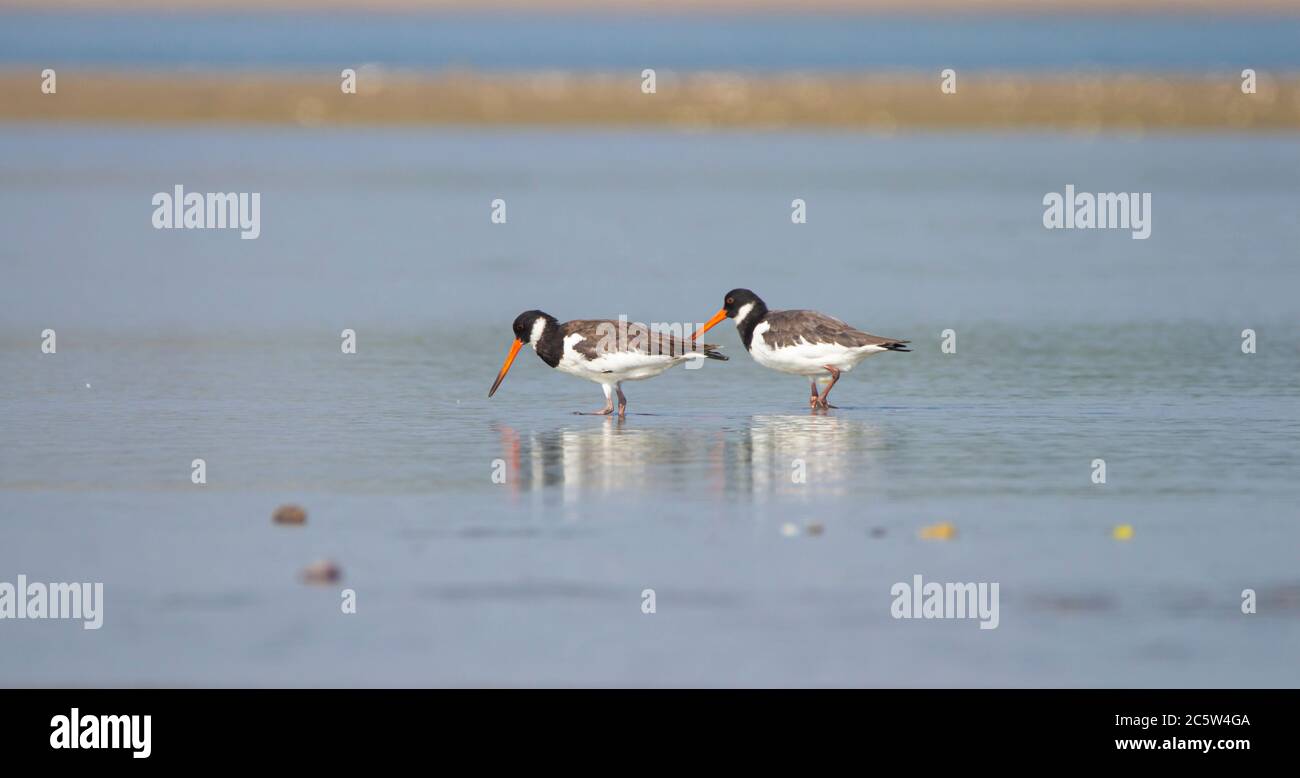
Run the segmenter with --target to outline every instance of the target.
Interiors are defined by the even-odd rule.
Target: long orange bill
[[[720,310],[704,325],[702,329],[696,331],[692,336],[692,340],[694,340],[727,318],[727,312],[725,307]]]
[[[522,340],[516,339],[513,344],[488,394],[489,398],[493,396],[503,381],[518,353],[523,344]]]

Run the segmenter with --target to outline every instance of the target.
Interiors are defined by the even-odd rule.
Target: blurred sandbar
[[[655,94],[644,94],[640,72],[596,74],[563,72],[487,73],[469,71],[395,72],[363,68],[358,71],[357,94],[342,93],[339,72],[293,73],[175,73],[58,71],[56,94],[42,94],[39,67],[0,71],[0,121],[143,123],[246,123],[320,125],[443,125],[662,126],[685,128],[840,128],[848,130],[1030,128],[1092,131],[1109,129],[1281,131],[1300,129],[1300,74],[1259,74],[1256,94],[1244,94],[1237,71],[1201,75],[958,73],[956,94],[942,93],[939,73],[875,75],[811,74],[657,73]]]

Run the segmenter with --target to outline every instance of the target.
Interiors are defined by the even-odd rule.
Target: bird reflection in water
[[[882,429],[865,421],[811,414],[753,416],[738,426],[704,429],[690,426],[646,427],[609,417],[594,425],[574,424],[543,431],[521,433],[507,425],[496,425],[508,474],[506,483],[514,494],[557,488],[567,502],[588,493],[639,492],[729,496],[752,495],[830,496],[869,486],[878,468],[878,457],[887,444]]]
[[[768,415],[751,417],[745,431],[733,443],[735,450],[727,457],[734,465],[734,473],[729,480],[731,492],[745,491],[755,495],[829,496],[842,494],[850,489],[859,490],[874,479],[879,469],[878,457],[887,444],[881,428],[867,422],[822,414],[798,415]]]

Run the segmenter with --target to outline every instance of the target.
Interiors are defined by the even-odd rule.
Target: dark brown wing
[[[851,348],[867,346],[878,346],[891,350],[908,351],[905,345],[910,341],[879,337],[856,329],[838,319],[816,311],[804,310],[770,311],[764,320],[770,327],[761,335],[768,346],[774,348],[793,346],[805,340],[810,343],[832,343]]]
[[[702,351],[707,358],[726,360],[728,358],[716,352],[721,347],[713,344],[695,344],[685,336],[681,337],[670,328],[652,328],[642,323],[608,320],[574,320],[560,325],[561,333],[565,338],[573,334],[580,334],[584,338],[573,346],[574,350],[590,359],[605,353],[621,351],[635,351],[645,354],[680,356],[695,351]]]

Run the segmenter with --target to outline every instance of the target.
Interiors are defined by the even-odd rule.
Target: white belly
[[[563,356],[556,368],[562,372],[602,384],[612,384],[622,381],[634,381],[648,379],[659,375],[675,365],[688,359],[703,356],[692,354],[685,356],[655,355],[629,351],[619,351],[599,355],[590,360],[573,349],[574,344],[582,340],[582,336],[574,334],[566,338]]]
[[[762,336],[769,326],[765,321],[756,326],[751,341],[750,354],[757,363],[765,367],[791,374],[829,379],[830,375],[825,366],[830,365],[843,372],[848,372],[858,363],[870,355],[888,350],[879,346],[848,347],[832,343],[812,344],[802,340],[798,344],[774,349],[767,345]]]

